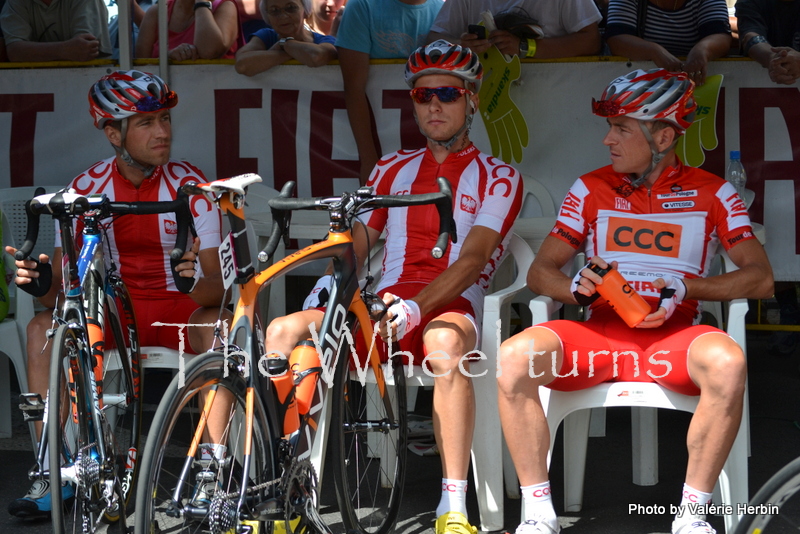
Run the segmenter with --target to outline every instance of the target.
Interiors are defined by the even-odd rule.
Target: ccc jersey
[[[378,289],[409,282],[430,283],[459,257],[462,245],[472,227],[478,225],[492,229],[502,235],[503,239],[484,268],[478,280],[462,294],[479,314],[482,309],[483,296],[496,269],[506,252],[512,226],[521,208],[522,187],[519,173],[512,167],[497,159],[480,153],[472,144],[464,150],[449,155],[441,165],[427,148],[414,151],[400,151],[382,158],[375,167],[368,182],[380,195],[421,194],[438,192],[437,178],[443,176],[449,180],[453,194],[453,213],[457,231],[457,243],[451,243],[446,256],[437,260],[430,253],[438,238],[439,220],[436,208],[432,205],[375,210],[367,221],[368,226],[380,232],[386,229],[386,245],[381,280]]]
[[[703,170],[685,166],[679,163],[676,168],[667,168],[651,189],[643,185],[631,191],[629,178],[608,166],[583,176],[574,183],[561,206],[557,220],[551,234],[577,249],[582,246],[588,257],[599,256],[608,262],[619,261],[619,271],[642,296],[658,298],[660,291],[651,284],[658,277],[698,278],[707,276],[710,264],[720,244],[727,250],[740,242],[754,238],[746,206],[728,182]],[[699,309],[697,301],[687,301],[678,309],[694,317]]]
[[[116,217],[108,227],[106,245],[133,298],[190,298],[178,292],[171,273],[169,253],[175,246],[177,227],[176,216],[172,213],[152,215],[127,215]],[[206,179],[201,171],[187,162],[170,160],[166,165],[157,167],[152,176],[146,179],[137,189],[119,173],[114,157],[99,162],[75,178],[70,185],[79,195],[104,194],[112,201],[119,202],[152,201],[168,201],[176,198],[178,187],[190,181],[205,183]],[[202,196],[192,196],[189,200],[197,234],[201,241],[201,249],[216,248],[220,245],[221,212]],[[80,233],[83,225],[79,223],[76,229],[77,245],[81,244]],[[60,233],[57,232],[56,247],[61,247]],[[203,275],[198,262],[198,271]]]

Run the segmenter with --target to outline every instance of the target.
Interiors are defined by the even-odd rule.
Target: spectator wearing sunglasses
[[[241,32],[238,8],[234,0],[215,0],[211,1],[193,0],[167,0],[168,22],[168,36],[169,60],[180,61],[207,59],[233,58],[237,49],[244,44]],[[147,10],[141,25],[136,45],[136,56],[147,58],[159,57],[161,43],[158,37],[158,6],[154,5]]]
[[[7,0],[0,14],[0,23],[9,61],[19,62],[66,61],[87,61],[111,55],[112,49],[108,27],[108,12],[104,0]]]
[[[503,54],[540,59],[580,56],[598,54],[601,46],[599,23],[603,18],[593,0],[448,0],[439,13],[428,37],[429,42],[439,39],[446,39],[468,47],[480,54],[494,44]],[[494,17],[497,29],[483,36],[469,32],[467,26],[481,24],[483,11],[489,11]]]
[[[375,166],[367,183],[379,195],[438,192],[437,177],[446,176],[452,186],[457,237],[443,258],[434,259],[429,250],[438,237],[439,223],[434,206],[374,210],[363,220],[366,227],[352,231],[360,266],[365,262],[370,247],[386,229],[385,255],[377,292],[389,309],[380,325],[380,333],[385,342],[393,341],[392,352],[402,351],[434,379],[433,417],[434,433],[442,467],[441,499],[436,509],[435,534],[476,534],[476,529],[469,522],[466,508],[467,478],[474,425],[475,406],[468,353],[479,349],[483,297],[497,266],[502,262],[522,200],[521,175],[512,167],[479,151],[469,139],[470,128],[480,100],[478,95],[483,73],[476,53],[442,40],[416,50],[407,61],[404,79],[410,87],[414,113],[421,133],[428,139],[425,147],[415,150],[404,150],[384,156]],[[274,320],[267,329],[266,350],[289,354],[297,342],[308,337],[310,323],[319,329],[330,288],[331,276],[321,278],[303,305],[303,311]],[[383,362],[388,357],[386,344],[377,343]],[[364,355],[367,347],[357,348],[356,354]]]
[[[316,67],[324,65],[337,58],[337,51],[334,45],[336,39],[313,31],[305,24],[311,15],[311,0],[261,0],[260,5],[262,15],[271,27],[257,31],[246,45],[236,53],[236,72],[251,76],[268,70],[289,60],[294,59],[310,67]]]
[[[336,46],[339,52],[348,117],[357,147],[360,164],[360,182],[364,184],[382,152],[377,138],[373,137],[374,118],[366,92],[371,59],[407,59],[416,48],[425,44],[430,27],[443,4],[443,0],[349,0],[338,30]]]

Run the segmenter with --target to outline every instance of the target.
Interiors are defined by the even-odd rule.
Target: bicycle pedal
[[[19,408],[23,413],[23,418],[24,422],[37,421],[42,421],[43,419],[45,405],[39,393],[21,393],[19,399],[20,401]]]

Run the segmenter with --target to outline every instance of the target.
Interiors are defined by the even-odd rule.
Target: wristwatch
[[[531,39],[521,38],[519,48],[520,52],[519,56],[520,58],[527,57],[527,58],[534,57],[537,48],[537,44],[535,39]]]
[[[293,37],[283,37],[285,38],[281,38],[278,42],[278,46],[279,45],[281,49],[283,49],[286,42],[291,40],[295,40],[295,38]]]
[[[208,8],[210,11],[212,8],[212,2],[210,1],[199,1],[194,3],[194,10],[196,10],[200,8]]]

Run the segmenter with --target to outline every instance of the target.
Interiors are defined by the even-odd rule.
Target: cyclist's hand
[[[38,262],[31,259],[19,260],[15,260],[16,272],[15,283],[18,288],[30,294],[35,297],[41,297],[48,293],[52,283],[52,267],[49,262],[50,257],[45,254],[40,254]],[[6,246],[4,250],[13,256],[18,250],[10,246]]]
[[[388,307],[387,313],[380,326],[380,333],[385,342],[390,338],[394,341],[400,340],[420,324],[422,318],[419,306],[412,300],[404,300],[387,292],[382,298]]]
[[[196,287],[199,277],[199,273],[197,268],[198,256],[200,248],[200,238],[195,236],[191,249],[185,252],[180,261],[174,268],[180,277],[187,278],[192,278],[193,282],[191,288],[188,292],[189,294]]]
[[[332,284],[332,275],[325,275],[319,278],[314,287],[303,303],[302,310],[314,309],[326,306],[329,297],[329,289]]]
[[[665,321],[671,317],[678,305],[682,302],[686,295],[686,286],[682,279],[676,277],[668,276],[665,278],[658,278],[653,282],[653,286],[658,289],[661,289],[659,305],[658,310],[665,309]]]

